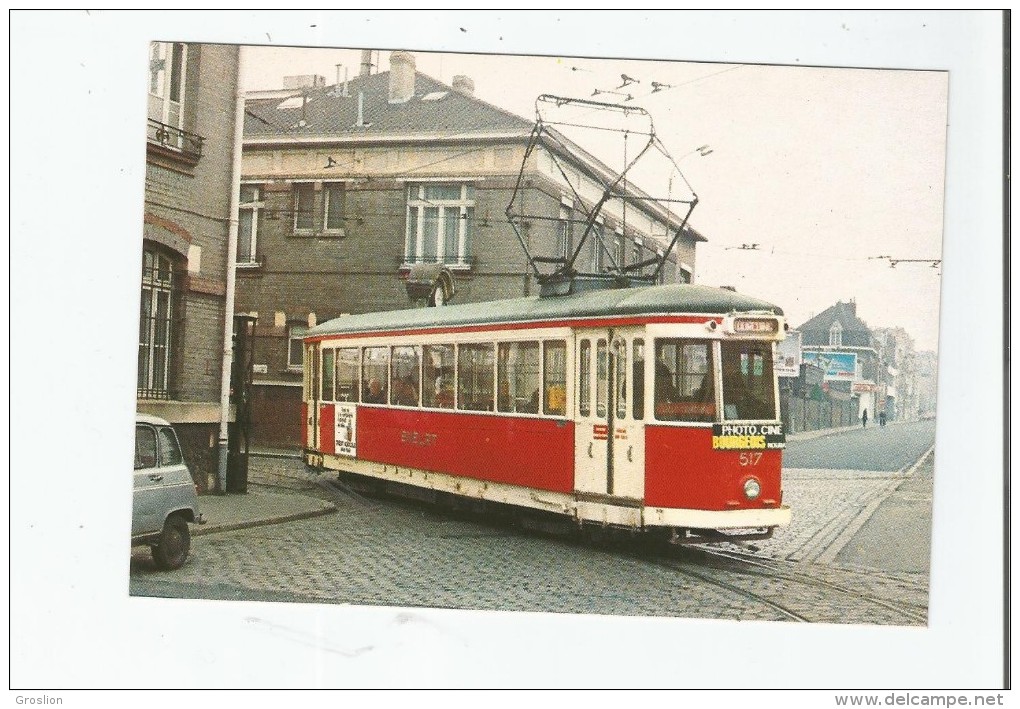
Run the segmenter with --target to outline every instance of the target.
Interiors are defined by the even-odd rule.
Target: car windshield
[[[774,379],[773,371],[772,344],[764,342],[723,342],[722,347],[722,367],[724,420],[776,420]]]
[[[160,454],[162,465],[179,465],[184,461],[174,432],[169,427],[160,427],[159,433]]]
[[[156,451],[156,442],[155,431],[148,426],[138,425],[136,428],[136,442],[135,461],[134,465],[135,469],[155,467],[157,458]]]

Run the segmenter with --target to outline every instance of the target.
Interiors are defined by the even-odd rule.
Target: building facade
[[[289,80],[287,89],[248,95],[246,109],[237,264],[236,312],[254,315],[253,440],[260,444],[294,446],[300,443],[301,338],[310,326],[341,315],[411,308],[404,284],[414,264],[442,264],[455,274],[457,302],[482,302],[537,294],[537,286],[517,234],[508,222],[507,211],[517,188],[515,206],[530,215],[521,238],[534,256],[559,256],[573,252],[597,194],[598,178],[610,170],[580,149],[551,158],[548,145],[525,154],[533,123],[474,97],[472,80],[458,75],[449,86],[416,71],[413,54],[394,52],[389,72],[373,74],[367,67],[354,79],[328,87],[320,76]],[[576,262],[579,271],[602,272],[611,261],[632,265],[663,253],[675,216],[656,205],[620,209],[609,201]],[[665,282],[693,281],[696,244],[705,237],[686,227],[659,278]],[[560,168],[564,163],[583,189],[570,189]]]
[[[857,315],[855,301],[838,302],[798,327],[802,338],[802,355],[804,362],[820,368],[824,373],[821,388],[832,400],[853,402],[857,419],[862,418],[865,412],[874,420],[879,399],[879,388],[883,374],[871,329]]]
[[[919,351],[916,357],[917,403],[918,416],[923,419],[934,418],[936,413],[937,395],[937,376],[938,366],[937,353],[933,351]]]
[[[235,107],[238,88],[239,50],[237,46],[152,42],[149,65],[147,139],[137,382],[137,411],[159,416],[174,423],[183,444],[186,459],[200,487],[207,489],[216,474],[222,363],[228,272],[228,232],[232,214],[230,205],[235,147]]]

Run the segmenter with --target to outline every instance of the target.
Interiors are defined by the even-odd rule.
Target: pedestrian
[[[864,428],[866,428],[868,419],[868,414],[867,409],[864,409],[862,416],[862,423]]]
[[[386,399],[385,392],[379,379],[372,376],[369,381],[367,388],[367,392],[364,399],[364,403],[385,403]]]
[[[880,426],[883,427],[886,425],[886,412],[882,410],[879,414],[879,418]]]

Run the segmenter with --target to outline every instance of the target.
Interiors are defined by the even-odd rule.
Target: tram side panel
[[[322,453],[331,455],[336,453],[335,432],[335,405],[326,403],[319,406],[318,429],[319,433],[317,450]]]
[[[574,422],[555,419],[511,417],[368,407],[359,407],[357,424],[357,458],[372,462],[454,475],[489,482],[513,485],[547,491],[569,493],[573,490],[574,466]]]

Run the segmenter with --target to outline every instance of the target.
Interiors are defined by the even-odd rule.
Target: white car
[[[189,470],[184,460],[176,433],[170,423],[157,417],[138,414],[136,420],[133,505],[132,526],[132,546],[149,545],[156,567],[165,570],[178,568],[184,564],[190,551],[190,534],[189,523],[204,523],[199,512],[197,490]]]

